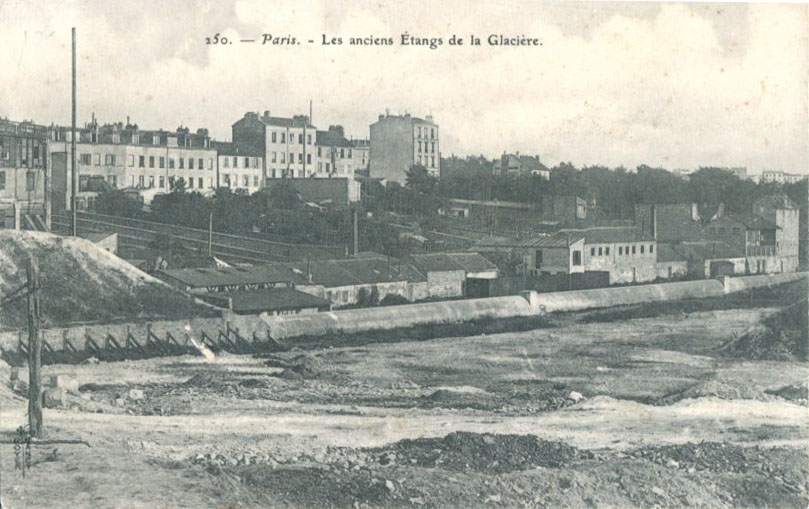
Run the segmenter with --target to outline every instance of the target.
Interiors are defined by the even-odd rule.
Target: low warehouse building
[[[319,297],[290,288],[272,288],[270,289],[241,291],[231,292],[218,292],[201,295],[201,299],[214,305],[223,308],[240,315],[255,315],[265,313],[271,316],[312,313],[331,310],[330,302]]]
[[[417,270],[426,276],[431,298],[474,297],[487,297],[491,295],[490,283],[498,278],[499,271],[496,265],[478,253],[434,253],[430,254],[411,255],[412,263]]]

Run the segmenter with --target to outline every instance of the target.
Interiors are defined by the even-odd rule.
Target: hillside
[[[0,300],[25,283],[26,261],[31,254],[37,259],[40,271],[42,326],[59,326],[77,322],[96,322],[204,316],[214,316],[216,312],[196,302],[183,293],[152,277],[84,239],[60,237],[48,233],[9,231],[0,231]],[[0,331],[27,327],[25,298],[0,306]]]

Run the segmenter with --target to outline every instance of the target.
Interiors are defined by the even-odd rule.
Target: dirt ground
[[[79,438],[91,444],[35,446],[26,479],[14,467],[13,445],[0,445],[3,507],[686,507],[807,507],[807,367],[803,362],[784,360],[749,360],[723,354],[721,346],[775,312],[774,308],[703,312],[600,323],[571,322],[558,327],[524,332],[289,351],[262,358],[222,354],[212,361],[190,356],[124,362],[45,366],[45,375],[65,374],[78,384],[58,408],[45,409],[46,438]],[[26,419],[26,402],[7,389],[3,394],[0,430],[7,439]]]

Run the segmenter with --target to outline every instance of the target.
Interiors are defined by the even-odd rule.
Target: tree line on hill
[[[423,166],[415,165],[408,169],[404,186],[385,186],[371,179],[363,180],[358,227],[361,241],[360,249],[382,252],[394,256],[406,249],[397,234],[379,220],[387,214],[393,213],[429,228],[437,216],[437,212],[451,198],[507,201],[540,204],[549,196],[574,195],[585,199],[607,219],[632,219],[635,204],[693,202],[704,204],[724,203],[728,212],[749,213],[755,200],[768,194],[783,192],[802,208],[802,227],[806,227],[807,181],[791,184],[759,183],[739,178],[727,171],[717,168],[701,168],[686,179],[662,169],[642,165],[633,170],[595,166],[578,169],[568,162],[552,168],[549,181],[537,176],[494,176],[484,170],[485,158],[472,157],[465,160],[456,158],[447,162],[456,169],[443,178],[432,177]],[[335,244],[351,247],[353,236],[352,211],[337,206],[313,207],[305,203],[291,184],[284,181],[250,195],[236,193],[221,187],[211,196],[204,196],[198,192],[187,192],[180,178],[168,193],[156,196],[147,210],[118,190],[101,194],[93,205],[96,212],[206,229],[212,212],[214,231],[238,234],[261,233],[278,236],[291,242]],[[469,171],[458,171],[459,161],[469,161]]]

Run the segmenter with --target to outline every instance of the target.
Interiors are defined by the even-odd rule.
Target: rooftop
[[[785,194],[781,193],[764,196],[755,201],[754,206],[763,206],[774,209],[786,209],[793,210],[798,209],[797,205]]]
[[[478,253],[472,252],[467,252],[463,253],[447,253],[415,254],[411,256],[414,266],[423,272],[439,271],[462,270],[469,272],[480,272],[497,270],[497,266]]]
[[[219,155],[247,156],[250,157],[264,157],[260,150],[249,150],[242,146],[237,145],[231,142],[212,141],[211,142],[211,147],[217,151]]]
[[[158,272],[193,288],[198,288],[212,286],[241,285],[271,283],[304,283],[305,279],[290,268],[280,264],[266,264],[247,267],[198,268],[182,269],[166,269]]]
[[[258,313],[266,311],[279,311],[310,308],[330,308],[330,301],[290,288],[274,288],[268,289],[219,293],[208,295],[214,299],[230,297],[233,311],[239,313]]]

